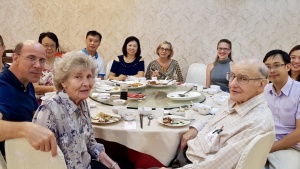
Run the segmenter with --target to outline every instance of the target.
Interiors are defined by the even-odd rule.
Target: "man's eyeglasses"
[[[24,56],[26,59],[27,60],[31,62],[32,64],[33,65],[37,63],[37,61],[38,61],[41,67],[45,67],[47,63],[46,59],[36,59],[38,58],[32,55],[28,55],[30,56],[25,56],[27,57]],[[17,54],[21,56],[23,55]]]
[[[170,52],[171,50],[167,48],[160,47],[159,50],[163,52],[163,51]]]
[[[48,48],[55,49],[56,47],[56,45],[43,44],[43,45],[47,50]]]
[[[229,48],[217,48],[217,49],[219,52],[224,51],[226,52],[230,50]]]
[[[267,65],[266,65],[269,70],[274,69],[272,70],[277,70],[278,69],[282,66],[287,65],[285,64],[274,64],[273,66]]]
[[[237,78],[237,82],[242,85],[244,85],[248,84],[250,80],[257,80],[266,79],[264,78],[249,78],[249,76],[240,74],[237,74],[237,75],[231,72],[227,72],[226,77],[227,80],[231,82],[232,81],[236,78]]]

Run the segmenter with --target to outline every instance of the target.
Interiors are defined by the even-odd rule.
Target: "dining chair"
[[[114,60],[112,60],[108,62],[106,66],[106,73],[105,71],[106,75],[106,78],[107,80],[110,72],[110,70],[111,68]]]
[[[7,169],[6,162],[3,157],[0,151],[0,169]]]
[[[206,84],[206,68],[207,66],[205,64],[201,63],[194,63],[190,65],[188,71],[186,78],[186,83],[192,83],[204,85]]]
[[[59,148],[60,147],[57,147],[58,153],[56,157],[52,157],[51,152],[44,152],[37,150],[36,150],[32,147],[30,145],[26,139],[22,138],[17,138],[19,139],[14,139],[6,140],[5,145],[7,168],[8,169],[42,169],[40,168],[47,169],[67,169],[66,164],[64,158],[64,156]]]
[[[263,169],[270,151],[275,139],[275,135],[274,131],[270,131],[266,133],[256,136],[247,146],[244,150],[239,160],[235,169]]]

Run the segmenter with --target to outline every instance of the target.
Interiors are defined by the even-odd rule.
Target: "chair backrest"
[[[114,60],[112,60],[108,62],[106,66],[106,73],[105,71],[106,75],[106,79],[108,79],[108,78],[112,64]]]
[[[274,142],[275,138],[274,130],[257,136],[247,145],[241,156],[235,169],[263,169],[265,164],[271,148]]]
[[[0,151],[0,169],[7,169],[6,162],[3,157]]]
[[[205,86],[206,82],[206,68],[207,66],[205,64],[201,63],[194,63],[190,65],[188,71],[186,78],[186,83],[191,83],[200,84]]]
[[[58,146],[58,153],[56,157],[51,157],[51,152],[44,152],[36,150],[32,147],[30,145],[26,139],[22,138],[17,138],[19,139],[14,139],[6,140],[5,145],[6,158],[7,166],[8,169],[43,169],[67,169],[66,164],[64,158],[64,156]]]

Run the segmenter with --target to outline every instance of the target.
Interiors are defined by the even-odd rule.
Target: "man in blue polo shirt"
[[[36,140],[43,139],[36,144],[30,144],[35,148],[44,151],[49,151],[52,146],[56,148],[56,144],[54,135],[50,131],[48,132],[40,126],[38,127],[24,122],[32,122],[33,115],[38,106],[37,101],[35,97],[35,92],[33,87],[32,82],[37,82],[40,78],[43,69],[46,63],[45,54],[45,50],[43,46],[39,43],[34,41],[28,40],[20,43],[16,46],[13,57],[13,62],[9,69],[5,69],[0,75],[0,122],[5,126],[11,126],[6,131],[2,128],[0,135],[1,140],[12,138],[21,137],[25,137],[32,143],[30,140],[31,136],[29,135],[24,135],[24,133],[18,135],[18,131],[13,131],[13,129],[18,130],[18,126],[21,124],[15,123],[3,122],[5,121],[18,122],[23,122],[25,130],[32,126],[36,133],[40,133],[40,131],[46,131],[46,134],[41,135],[40,138],[35,138]],[[0,148],[3,155],[4,153],[4,143],[0,141]]]
[[[85,48],[81,51],[86,54],[86,55],[91,57],[96,64],[97,65],[96,72],[96,77],[103,79],[104,79],[105,73],[105,67],[104,62],[100,55],[97,52],[98,47],[99,47],[101,42],[102,36],[99,32],[93,30],[88,32],[87,31],[86,38],[86,48]]]

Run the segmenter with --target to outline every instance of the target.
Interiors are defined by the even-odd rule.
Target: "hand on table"
[[[160,75],[158,70],[153,70],[152,73],[152,77],[159,77]]]
[[[29,143],[34,149],[47,152],[51,150],[51,153],[54,158],[57,154],[57,146],[56,139],[53,133],[48,129],[39,125],[30,122],[25,124],[23,129],[24,135],[24,136],[28,141]]]
[[[118,76],[118,80],[120,81],[124,81],[127,77],[128,76],[122,74]]]
[[[188,132],[187,132],[182,136],[181,143],[180,147],[182,151],[187,145],[187,142],[192,139],[196,137],[198,132],[195,128],[190,128]]]

